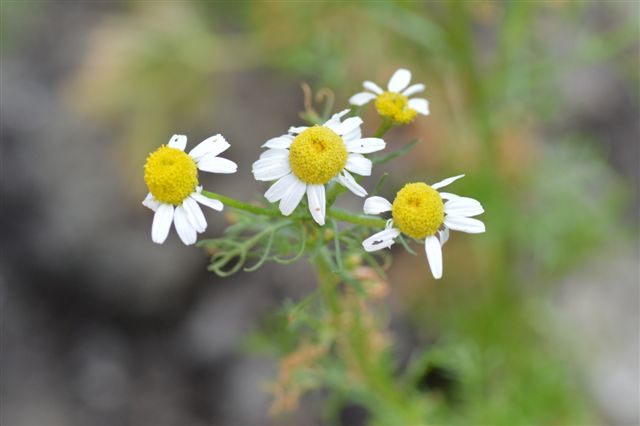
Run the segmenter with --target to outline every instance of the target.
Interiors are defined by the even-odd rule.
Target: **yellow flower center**
[[[347,152],[346,147],[341,137],[329,128],[322,126],[314,126],[305,130],[296,137],[290,147],[289,160],[291,169],[295,175],[302,181],[309,184],[325,184],[338,174],[345,166],[347,159]]]
[[[397,194],[392,206],[392,211],[393,223],[404,233],[412,237],[420,239],[435,234],[442,224],[444,220],[444,208],[442,200],[438,192],[425,183],[408,183]]]
[[[375,102],[375,107],[381,117],[389,119],[398,124],[408,124],[412,122],[417,115],[417,111],[408,107],[408,98],[400,93],[387,91],[379,95],[378,95]]]
[[[148,156],[147,160],[144,167],[144,179],[151,193],[155,199],[163,203],[177,205],[181,204],[195,189],[198,183],[198,176],[196,163],[189,155],[180,150],[163,145]]]

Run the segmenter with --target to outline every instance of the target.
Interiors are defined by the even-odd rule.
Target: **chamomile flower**
[[[472,233],[485,233],[485,225],[479,220],[471,218],[484,212],[480,203],[472,198],[462,197],[449,193],[436,191],[465,176],[461,175],[443,180],[430,186],[424,183],[408,183],[397,193],[393,203],[382,197],[376,196],[368,198],[364,205],[364,212],[368,214],[379,214],[384,212],[391,211],[392,218],[387,223],[386,228],[363,241],[363,248],[369,252],[387,248],[394,244],[394,240],[402,233],[425,242],[425,250],[429,265],[434,278],[439,279],[442,275],[442,247],[448,239],[450,230]]]
[[[197,234],[205,231],[207,223],[198,202],[220,212],[224,207],[220,201],[209,198],[201,194],[202,189],[198,180],[198,170],[215,173],[234,173],[237,169],[236,163],[217,156],[231,145],[219,134],[206,139],[191,150],[188,154],[184,152],[188,138],[183,135],[174,135],[167,145],[163,145],[148,156],[144,168],[144,179],[150,192],[141,203],[155,212],[152,225],[152,241],[161,244],[167,239],[172,222],[183,244],[190,245],[196,242]]]
[[[375,107],[380,116],[391,121],[396,124],[409,124],[416,118],[417,114],[425,115],[429,115],[429,105],[427,100],[423,98],[409,98],[410,96],[423,91],[425,88],[425,84],[414,84],[409,86],[411,79],[411,72],[405,69],[398,69],[389,80],[386,91],[379,87],[377,84],[370,81],[364,81],[363,86],[367,91],[361,92],[352,96],[349,101],[352,105],[361,106],[375,99]]]
[[[362,119],[358,117],[350,117],[341,122],[341,118],[350,111],[348,109],[333,115],[325,124],[308,127],[290,127],[288,134],[268,140],[263,146],[268,148],[253,165],[252,172],[257,181],[269,181],[278,180],[264,193],[267,200],[273,203],[279,201],[279,208],[283,215],[289,216],[299,204],[306,192],[310,214],[319,225],[324,225],[326,208],[325,185],[334,179],[358,196],[363,197],[367,195],[366,190],[358,184],[350,172],[365,176],[371,175],[372,162],[363,155],[384,149],[385,143],[381,138],[361,138]]]

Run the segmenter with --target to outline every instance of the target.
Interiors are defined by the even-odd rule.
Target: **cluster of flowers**
[[[291,215],[306,194],[308,209],[314,221],[321,226],[325,225],[326,205],[326,186],[335,180],[358,197],[365,197],[367,192],[353,175],[371,176],[372,162],[366,155],[383,150],[387,144],[379,137],[362,138],[361,126],[364,121],[358,116],[343,118],[351,111],[347,109],[334,115],[322,125],[306,127],[291,127],[286,134],[270,139],[262,146],[266,149],[252,167],[253,176],[259,181],[276,181],[265,193],[265,198],[272,203],[279,202],[279,210],[285,216]],[[214,173],[233,173],[237,171],[236,163],[217,156],[231,147],[220,133],[205,140],[185,154],[187,136],[174,135],[168,143],[149,155],[144,168],[144,178],[150,192],[142,203],[155,212],[151,232],[153,242],[161,244],[167,239],[172,222],[180,239],[187,245],[197,242],[197,234],[205,231],[207,224],[199,203],[221,212],[224,203],[203,195],[198,180],[198,170]],[[484,223],[472,217],[484,212],[478,200],[438,191],[465,175],[459,175],[431,185],[422,182],[405,184],[392,202],[378,196],[367,198],[364,203],[364,214],[392,213],[385,228],[363,241],[363,249],[369,252],[391,247],[401,233],[424,242],[425,251],[431,271],[436,279],[442,276],[442,247],[448,239],[450,230],[472,233],[485,232]],[[408,97],[424,90],[424,84],[410,85],[411,73],[403,68],[393,74],[385,91],[373,82],[365,81],[362,86],[368,91],[355,94],[348,102],[358,107],[374,100],[376,110],[383,119],[396,125],[410,123],[418,114],[429,115],[427,99]]]

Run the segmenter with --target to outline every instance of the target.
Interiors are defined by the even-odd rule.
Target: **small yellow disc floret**
[[[339,135],[327,127],[321,126],[314,126],[305,130],[296,137],[290,147],[289,160],[292,173],[302,181],[309,184],[326,184],[344,168],[348,156],[345,144]]]
[[[417,111],[408,107],[408,98],[400,93],[387,91],[377,96],[375,103],[375,107],[381,117],[389,119],[397,124],[408,124],[412,122],[417,115]]]
[[[444,221],[444,208],[442,200],[438,192],[425,183],[408,183],[398,192],[392,205],[392,211],[393,223],[404,233],[415,238],[421,239],[436,233]]]
[[[144,167],[144,179],[151,193],[155,199],[163,203],[177,205],[181,204],[195,189],[198,183],[197,167],[195,161],[187,154],[180,150],[164,145],[149,155]]]

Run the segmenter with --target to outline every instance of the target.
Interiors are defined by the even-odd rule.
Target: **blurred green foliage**
[[[566,104],[559,87],[574,71],[604,63],[617,68],[628,84],[638,88],[637,57],[629,53],[638,39],[637,17],[627,16],[620,3],[555,1],[471,2],[124,2],[120,14],[104,19],[89,38],[85,62],[64,90],[72,105],[119,132],[123,148],[138,167],[145,153],[177,128],[195,127],[209,131],[207,122],[225,100],[217,98],[218,75],[244,70],[267,68],[293,79],[333,87],[337,105],[343,104],[364,79],[382,83],[400,66],[414,70],[415,81],[426,81],[432,114],[407,132],[424,140],[405,167],[409,176],[392,175],[382,190],[393,193],[405,179],[433,181],[461,170],[468,174],[455,189],[483,202],[488,233],[476,240],[458,235],[448,244],[444,280],[434,289],[423,261],[414,259],[406,270],[392,270],[392,288],[415,328],[426,338],[405,369],[390,359],[380,359],[379,380],[383,389],[394,389],[390,375],[397,375],[409,397],[400,407],[417,407],[418,416],[428,413],[427,421],[440,424],[593,424],[599,421],[572,363],[571,351],[559,339],[540,299],[543,289],[594,250],[627,238],[622,214],[630,193],[597,148],[597,141],[576,129],[562,130]],[[389,406],[373,389],[345,387],[336,365],[324,365],[326,376],[315,382],[336,390],[331,407],[356,400],[374,413],[374,423],[383,424],[400,419],[380,410]],[[264,333],[252,336],[252,345],[282,357],[298,347],[300,329],[287,320],[305,301],[286,305],[273,322],[266,321]],[[452,376],[454,398],[444,398],[440,392],[420,391],[418,384],[433,367],[446,371]],[[613,24],[598,27],[591,21],[604,13]],[[26,14],[24,4],[15,13]],[[413,411],[403,419],[415,419]]]
[[[425,129],[433,132],[446,160],[432,165],[429,176],[453,174],[461,169],[472,177],[459,183],[460,193],[472,194],[483,202],[488,233],[470,250],[460,251],[455,241],[448,250],[445,282],[436,289],[424,290],[424,279],[398,273],[394,278],[417,282],[403,295],[417,327],[436,339],[436,344],[425,346],[401,376],[418,382],[432,367],[451,372],[456,400],[437,406],[427,420],[437,424],[581,424],[599,422],[573,364],[570,349],[558,341],[557,327],[539,299],[542,282],[559,275],[604,244],[625,240],[621,218],[630,196],[619,176],[607,165],[595,147],[598,142],[581,133],[554,135],[552,140],[540,141],[564,116],[565,102],[558,98],[558,84],[576,70],[613,59],[628,76],[637,64],[623,59],[639,35],[632,18],[597,32],[583,28],[581,22],[601,13],[620,13],[613,4],[611,9],[594,4],[571,2],[489,2],[369,3],[339,7],[333,3],[300,7],[272,3],[250,9],[253,24],[273,66],[286,72],[306,75],[332,86],[355,89],[349,81],[369,79],[380,82],[398,65],[410,67],[426,85],[433,112]],[[359,399],[370,410],[376,413],[381,401]],[[395,191],[406,176],[392,176]],[[390,420],[379,414],[373,417],[382,425]],[[553,48],[562,39],[569,46]],[[278,16],[276,29],[273,24],[269,16]],[[459,251],[454,261],[449,258],[453,250]],[[355,395],[343,395],[348,402]]]

